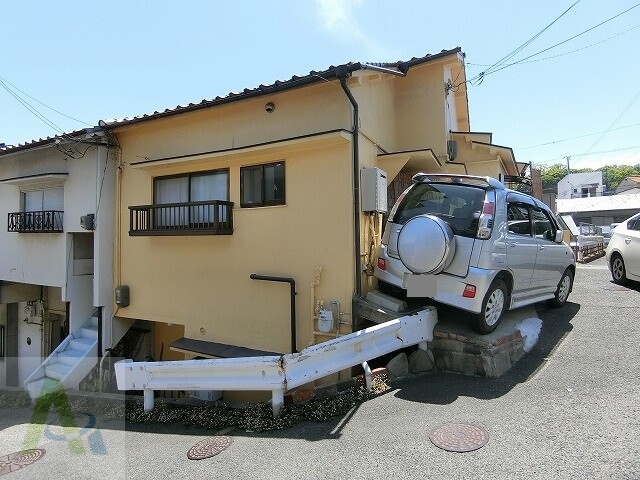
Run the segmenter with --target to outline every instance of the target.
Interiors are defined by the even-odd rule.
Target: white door
[[[507,264],[509,269],[512,273],[514,282],[513,289],[514,293],[529,289],[533,275],[538,247],[537,240],[532,233],[532,221],[529,206],[525,204],[515,203],[508,203],[508,221],[509,225],[508,232],[506,236],[507,252]]]

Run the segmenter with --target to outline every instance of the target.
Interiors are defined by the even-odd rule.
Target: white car
[[[606,259],[614,282],[620,284],[624,283],[628,280],[632,280],[640,282],[640,212],[617,225],[613,231],[608,245],[606,251]]]
[[[495,178],[464,175],[416,174],[413,178],[414,183],[399,198],[390,213],[382,240],[374,273],[381,292],[400,297],[417,297],[428,298],[472,313],[471,327],[481,333],[489,333],[497,327],[504,311],[546,300],[555,306],[563,306],[571,292],[575,273],[575,255],[569,246],[563,242],[563,232],[554,215],[545,204],[533,197],[507,188]]]

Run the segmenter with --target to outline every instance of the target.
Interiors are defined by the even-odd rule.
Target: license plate
[[[406,288],[408,297],[423,297],[434,298],[437,290],[437,285],[436,278],[431,275],[412,275],[408,274],[405,279]]]

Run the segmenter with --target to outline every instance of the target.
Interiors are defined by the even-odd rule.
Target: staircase
[[[86,376],[97,363],[98,325],[98,320],[95,316],[90,318],[78,329],[64,339],[61,343],[41,365],[25,380],[24,385],[33,401],[37,400],[42,395],[61,389],[77,389],[81,380]]]

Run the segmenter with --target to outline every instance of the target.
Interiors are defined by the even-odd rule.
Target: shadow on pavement
[[[404,381],[397,385],[400,389],[394,394],[398,398],[409,401],[445,405],[453,402],[460,396],[471,397],[482,399],[493,399],[504,395],[520,383],[525,382],[534,376],[545,364],[573,328],[571,321],[581,308],[579,304],[569,302],[563,307],[558,309],[546,308],[541,303],[538,307],[538,317],[543,321],[542,328],[538,341],[531,351],[525,354],[509,371],[499,378],[491,378],[468,376],[451,373],[438,373],[425,376],[421,379]],[[427,389],[424,384],[430,384]]]

